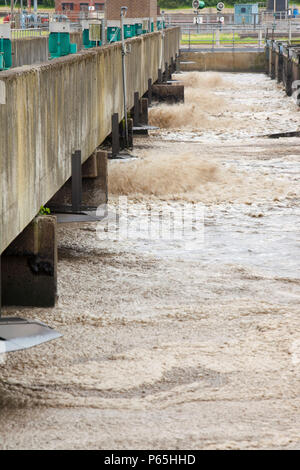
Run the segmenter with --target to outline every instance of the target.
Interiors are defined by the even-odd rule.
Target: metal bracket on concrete
[[[150,79],[152,78],[148,79],[148,94],[147,92],[148,100],[148,106],[151,106],[152,102],[152,79]]]
[[[56,215],[58,223],[79,222],[87,222],[98,221],[102,220],[102,217],[98,217],[96,213],[97,208],[82,205],[82,174],[81,151],[77,149],[72,155],[72,162],[71,166],[72,170],[72,205],[49,206],[52,213]]]
[[[5,353],[29,348],[58,338],[62,336],[62,334],[43,323],[36,320],[28,320],[16,317],[1,317],[1,254],[0,257],[0,356]]]
[[[140,105],[139,94],[140,93],[136,92],[134,94],[134,104],[133,121],[133,125],[134,127],[138,126],[138,125],[140,121]]]
[[[58,338],[62,336],[60,333],[43,323],[35,320],[27,320],[19,318],[5,317],[0,318],[0,353],[10,352],[29,348]]]
[[[81,151],[76,150],[72,157],[72,212],[77,213],[81,211],[82,205],[82,172],[81,155]]]

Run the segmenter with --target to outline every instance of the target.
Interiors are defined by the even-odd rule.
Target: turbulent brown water
[[[298,138],[266,139],[265,134],[299,129],[299,112],[296,106],[273,81],[263,75],[246,74],[188,73],[176,77],[185,84],[186,102],[182,105],[152,107],[150,121],[162,127],[148,138],[137,140],[134,152],[137,158],[129,161],[111,161],[109,167],[109,223],[60,225],[59,230],[59,300],[55,309],[8,309],[8,314],[42,319],[64,333],[63,339],[30,350],[9,355],[0,367],[0,448],[143,448],[154,449],[300,448],[300,406],[299,247],[299,177],[300,163]],[[163,214],[184,214],[187,227],[184,237],[149,238],[148,224],[151,213],[155,231]],[[126,235],[113,232],[116,210],[119,218],[127,223]],[[195,221],[194,205],[202,210],[203,220]],[[127,205],[118,207],[118,195],[128,197]]]

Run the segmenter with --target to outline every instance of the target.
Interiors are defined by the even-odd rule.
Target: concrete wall
[[[111,132],[111,115],[117,112],[122,119],[123,115],[121,60],[121,43],[117,43],[110,45],[85,51],[33,67],[25,66],[0,72],[0,104],[0,122],[0,254],[19,233],[23,230],[39,211],[40,206],[44,204],[58,191],[71,175],[71,155],[76,150],[82,150],[82,163],[87,159]],[[155,32],[130,40],[133,52],[126,56],[128,97],[128,108],[134,105],[134,92],[138,91],[141,97],[147,90],[149,77],[156,82],[161,64],[161,33]],[[168,46],[165,55],[165,61],[169,62],[178,53],[180,32],[179,28],[172,28],[166,32]]]
[[[46,62],[48,59],[49,54],[48,51],[48,36],[43,36],[41,37],[31,37],[20,39],[15,39],[12,41],[13,61],[13,67],[20,67],[18,66],[28,65]],[[71,42],[77,44],[77,50],[80,50],[82,46],[82,36],[81,32],[75,32],[71,34]]]
[[[181,63],[179,68],[183,71],[207,71],[242,72],[265,72],[265,52],[191,52],[182,52],[180,58]]]

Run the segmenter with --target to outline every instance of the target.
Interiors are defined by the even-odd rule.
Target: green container
[[[0,71],[9,69],[12,65],[12,49],[11,40],[6,38],[1,38],[0,41]]]
[[[89,29],[84,29],[83,32],[83,44],[84,48],[88,49],[89,48],[98,47],[96,46],[101,46],[101,41],[90,41],[89,36]]]
[[[159,20],[157,22],[157,30],[162,30],[164,28],[165,30],[166,24],[165,26],[165,21]]]
[[[124,37],[125,39],[132,38],[134,35],[134,30],[133,26],[135,26],[130,24],[125,24],[124,27]]]
[[[143,34],[142,25],[143,27],[142,23],[137,23],[136,22],[135,27],[136,36],[138,36],[142,34]]]
[[[152,22],[151,25],[151,32],[154,32],[154,22]]]
[[[51,58],[56,58],[76,53],[77,51],[77,45],[70,42],[70,34],[65,32],[51,32],[49,36],[49,51]]]
[[[112,26],[114,27],[108,27],[107,30],[107,38],[108,42],[112,43],[113,42],[120,41],[121,38],[119,37],[121,36],[120,32],[120,28],[116,26]]]

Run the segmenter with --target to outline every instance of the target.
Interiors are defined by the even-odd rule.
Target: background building
[[[267,6],[267,10],[276,12],[289,10],[288,9],[289,7],[289,0],[268,0]]]
[[[258,4],[235,4],[234,7],[234,23],[237,24],[258,24],[259,20],[258,13],[259,13]]]
[[[90,5],[94,5],[96,11],[104,11],[106,2],[106,11],[108,20],[120,20],[120,10],[122,6],[128,6],[127,18],[153,18],[156,24],[157,12],[157,0],[95,0],[90,2],[82,0],[55,0],[55,8],[57,13],[63,13],[67,15],[71,18],[75,18],[79,16],[79,12],[87,12]]]
[[[120,10],[122,6],[127,6],[128,8],[126,18],[153,18],[156,24],[157,10],[157,0],[107,0],[107,20],[120,20]]]
[[[71,13],[78,14],[78,12],[83,11],[88,11],[88,8],[90,4],[89,1],[79,0],[71,0],[67,1],[61,0],[55,0],[55,9],[57,13],[63,13],[68,14],[69,12]],[[95,10],[100,11],[104,11],[105,7],[105,0],[96,0],[93,4],[95,8]]]

